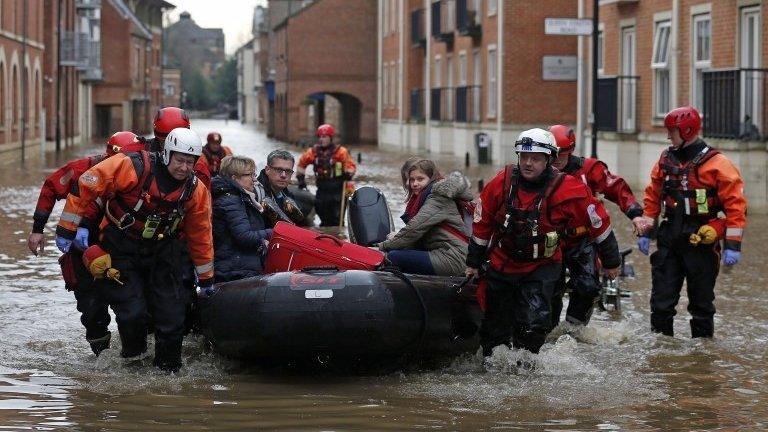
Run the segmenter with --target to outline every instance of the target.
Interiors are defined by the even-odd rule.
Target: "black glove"
[[[215,288],[213,286],[213,278],[208,278],[204,279],[198,279],[198,296],[205,298],[212,296],[215,292]]]
[[[344,172],[341,177],[343,180],[348,181],[352,180],[352,178],[354,174],[346,172]]]
[[[471,238],[468,245],[468,252],[466,262],[466,266],[479,269],[487,259],[487,247],[475,243]]]
[[[307,189],[307,185],[305,179],[305,175],[303,174],[297,174],[296,179],[297,177],[298,184],[298,188],[306,190]]]

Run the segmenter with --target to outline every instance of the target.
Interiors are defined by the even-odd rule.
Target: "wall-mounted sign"
[[[545,18],[545,34],[550,35],[591,35],[593,31],[592,19],[559,18]]]
[[[542,78],[546,81],[577,81],[577,76],[578,64],[576,56],[542,56]]]

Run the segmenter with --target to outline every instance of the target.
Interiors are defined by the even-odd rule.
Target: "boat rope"
[[[416,351],[420,348],[426,335],[428,314],[428,310],[424,299],[420,291],[416,288],[408,277],[398,268],[394,266],[385,266],[380,269],[382,271],[388,272],[400,279],[414,292],[420,303],[422,311],[422,320],[419,337],[415,340],[416,344]]]

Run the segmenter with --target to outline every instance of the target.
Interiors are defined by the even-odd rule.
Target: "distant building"
[[[171,67],[178,67],[182,72],[182,78],[193,71],[198,71],[206,78],[211,79],[215,73],[225,62],[225,38],[222,28],[203,28],[197,25],[188,12],[182,12],[178,21],[168,27],[165,31],[165,48],[167,52],[167,64]]]
[[[163,91],[162,106],[171,106],[180,107],[182,103],[181,70],[174,68],[163,68]]]
[[[313,2],[303,1],[269,1],[270,24],[269,51],[270,80],[274,80],[274,103],[269,115],[275,126],[268,129],[275,138],[291,142],[314,140],[314,130],[320,124],[328,122],[336,126],[338,141],[347,144],[377,141],[376,109],[376,55],[377,3],[372,0],[351,1],[347,0],[318,0]]]
[[[102,9],[102,60],[103,79],[95,85],[93,103],[95,107],[95,132],[97,136],[107,136],[119,130],[130,130],[138,134],[146,134],[151,132],[151,122],[155,111],[160,107],[162,100],[161,82],[162,78],[161,58],[162,42],[162,10],[173,8],[173,4],[158,0],[135,0],[127,3],[123,0],[105,0]]]
[[[267,34],[267,9],[258,5],[254,10],[252,29],[252,38],[236,51],[237,69],[238,119],[245,123],[263,124],[265,111],[262,100],[263,100],[264,86],[263,82],[265,62],[261,60],[266,59],[266,45],[262,44],[267,39],[263,36]]]
[[[43,60],[44,32],[42,26],[43,4],[35,1],[25,5],[26,0],[3,1],[2,10],[0,40],[0,152],[20,148],[22,139],[28,147],[33,140],[39,145],[40,130],[39,125],[42,100]],[[26,23],[22,18],[26,7]]]

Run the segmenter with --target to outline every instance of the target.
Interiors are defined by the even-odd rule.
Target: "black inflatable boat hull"
[[[200,329],[218,353],[237,359],[400,358],[408,356],[422,358],[442,358],[476,350],[479,345],[478,332],[481,316],[472,285],[458,290],[463,278],[433,277],[407,275],[408,282],[401,275],[386,272],[350,271],[287,272],[261,276],[217,285],[217,291],[211,297],[200,299],[198,307]]]

